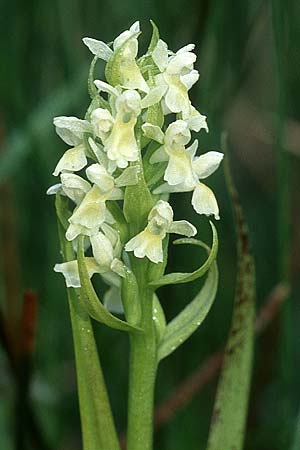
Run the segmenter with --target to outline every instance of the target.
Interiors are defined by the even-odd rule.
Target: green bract
[[[83,42],[94,55],[88,77],[88,86],[91,102],[83,119],[61,116],[54,119],[55,131],[68,146],[52,174],[60,177],[60,182],[49,188],[48,194],[55,194],[61,241],[65,247],[72,250],[62,263],[56,264],[55,271],[63,273],[68,288],[79,295],[81,305],[89,316],[112,328],[130,333],[132,353],[130,367],[128,449],[133,450],[149,450],[151,446],[151,430],[154,380],[158,362],[171,353],[194,332],[206,316],[216,295],[218,276],[216,261],[218,243],[216,227],[211,223],[213,234],[212,249],[196,239],[181,239],[175,243],[191,244],[203,247],[208,251],[208,258],[200,268],[191,273],[164,273],[167,266],[169,235],[176,234],[190,238],[198,233],[196,227],[185,220],[174,220],[174,212],[168,201],[171,193],[192,192],[191,203],[198,214],[219,218],[219,209],[213,191],[201,181],[214,172],[222,161],[223,153],[213,151],[197,156],[198,141],[194,138],[193,133],[208,129],[205,117],[192,105],[188,92],[200,77],[194,66],[196,59],[192,43],[173,53],[159,35],[157,27],[152,23],[153,33],[147,52],[139,57],[138,38],[141,32],[139,22],[135,22],[130,28],[115,38],[112,45],[90,38],[84,38]],[[170,323],[166,323],[164,311],[155,291],[160,286],[193,281],[208,274],[200,293]],[[103,297],[103,302],[99,300],[91,278],[99,275],[108,287]],[[96,64],[104,60],[106,80],[95,80]],[[84,449],[97,448],[97,441],[92,446]]]

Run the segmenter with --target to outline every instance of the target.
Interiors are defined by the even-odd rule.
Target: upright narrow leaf
[[[203,286],[201,290],[191,302],[167,325],[166,330],[158,348],[158,361],[159,361],[171,354],[175,350],[192,335],[201,324],[207,315],[212,305],[216,295],[218,283],[218,272],[216,262],[213,262]]]
[[[241,450],[243,446],[247,413],[252,363],[254,328],[255,282],[254,262],[249,247],[249,237],[238,195],[231,178],[227,154],[227,163],[225,168],[227,184],[233,206],[237,231],[238,266],[236,290],[232,324],[225,352],[222,371],[218,385],[212,421],[207,450]]]

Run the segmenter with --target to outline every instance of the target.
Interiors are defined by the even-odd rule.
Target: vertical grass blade
[[[227,155],[225,168],[227,185],[233,207],[237,232],[238,267],[234,308],[231,328],[225,351],[224,359],[216,396],[207,450],[241,450],[243,446],[247,413],[252,363],[254,328],[255,283],[254,261],[249,248],[249,237],[238,195],[232,180]]]

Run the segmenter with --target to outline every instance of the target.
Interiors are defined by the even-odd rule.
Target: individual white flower
[[[167,107],[171,112],[176,113],[182,112],[185,116],[188,116],[191,110],[191,103],[188,96],[188,91],[198,79],[199,75],[197,71],[193,69],[193,65],[196,59],[196,55],[191,51],[194,49],[194,45],[190,44],[177,51],[175,55],[171,55],[165,42],[159,39],[152,53],[152,57],[154,62],[162,73],[156,76],[156,81],[158,85],[166,85],[167,87],[165,98],[165,102]]]
[[[107,215],[106,200],[119,200],[123,198],[123,193],[121,189],[115,186],[114,178],[110,175],[102,165],[97,163],[88,167],[86,171],[87,177],[93,184],[93,185],[85,195],[79,206],[75,209],[69,220],[70,225],[65,236],[69,240],[73,240],[80,234],[84,234],[90,236],[94,234],[99,228],[101,224],[105,222]]]
[[[173,210],[167,201],[159,200],[149,213],[148,220],[148,224],[144,230],[129,240],[125,246],[125,251],[133,251],[135,256],[139,258],[144,258],[145,256],[154,263],[158,263],[163,261],[163,252],[162,243],[167,233],[172,233],[181,234],[187,236],[194,236],[197,232],[196,228],[191,224],[185,220],[179,221],[173,221]]]
[[[141,73],[136,61],[138,50],[138,42],[137,38],[140,32],[140,25],[138,20],[131,26],[129,30],[124,31],[120,35],[116,37],[113,43],[113,50],[108,46],[104,42],[89,38],[83,38],[83,41],[94,55],[108,62],[111,61],[118,65],[118,71],[121,78],[119,84],[128,89],[138,89],[147,93],[149,92],[149,88]]]
[[[134,129],[137,121],[137,117],[141,111],[141,98],[137,91],[131,90],[127,90],[117,97],[115,107],[116,105],[116,115],[114,124],[111,132],[109,136],[105,141],[104,145],[104,149],[107,153],[108,158],[113,161],[115,161],[118,167],[123,168],[127,167],[129,161],[137,161],[139,153],[139,149],[136,141]]]
[[[192,171],[191,177],[189,177],[177,184],[166,183],[154,190],[154,194],[176,192],[186,192],[193,191],[192,202],[193,207],[198,214],[210,215],[214,215],[215,219],[219,219],[219,208],[213,191],[203,183],[199,181],[206,178],[217,170],[224,156],[221,152],[211,151],[206,153],[198,157],[195,157],[195,153],[198,147],[192,146],[190,151],[186,150],[187,159],[182,159],[182,166],[186,166],[186,172]],[[178,164],[174,169],[174,171],[181,170],[181,166]],[[176,180],[176,173],[172,181]]]
[[[159,127],[146,123],[141,127],[145,135],[163,144],[151,157],[150,162],[153,163],[164,161],[169,161],[164,176],[164,180],[170,185],[176,185],[183,182],[190,184],[194,184],[194,176],[191,164],[191,159],[189,154],[185,148],[185,145],[190,141],[191,137],[190,129],[185,121],[181,120],[177,120],[169,125],[164,135]]]
[[[73,146],[77,146],[82,143],[84,133],[89,133],[92,131],[90,123],[86,120],[79,119],[75,117],[69,116],[71,117],[65,116],[54,117],[53,122],[57,133],[66,144]]]
[[[85,147],[83,143],[77,146],[70,149],[65,152],[59,161],[53,173],[54,176],[58,176],[62,172],[75,172],[80,170],[87,165],[87,160],[85,152]]]

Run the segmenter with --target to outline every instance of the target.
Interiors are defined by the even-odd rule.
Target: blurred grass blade
[[[296,420],[296,424],[294,437],[292,445],[290,450],[299,450],[300,446],[300,409],[298,415],[298,416]]]
[[[201,324],[207,315],[213,303],[217,291],[218,281],[218,272],[216,262],[214,262],[209,271],[203,287],[193,300],[167,325],[164,335],[158,348],[158,362],[173,352],[194,333]]]
[[[83,443],[83,450],[119,450],[119,444],[115,428],[109,400],[106,388],[90,318],[87,312],[81,295],[74,288],[67,288],[68,298],[71,319],[76,365],[77,380]],[[63,259],[65,261],[75,260],[75,256],[71,243],[66,241],[65,236],[65,231],[61,223],[58,223],[59,235]],[[59,201],[55,204],[59,208]]]
[[[237,241],[238,263],[237,279],[234,308],[231,329],[226,347],[222,370],[217,390],[207,450],[241,450],[243,446],[247,413],[252,364],[254,331],[255,287],[255,278],[254,261],[249,249],[249,240],[247,228],[237,193],[232,181],[227,154],[225,162],[225,171],[227,185],[233,206],[237,231]]]
[[[167,274],[160,278],[149,283],[150,285],[155,287],[159,287],[171,284],[178,284],[190,282],[195,280],[203,276],[210,268],[213,262],[215,261],[218,249],[218,237],[216,229],[213,223],[210,222],[213,234],[213,240],[212,247],[210,251],[207,259],[202,266],[193,272],[189,273],[184,273],[178,272]],[[200,246],[204,248],[209,248],[200,241],[195,239],[186,238],[182,238],[172,242],[175,244],[192,244]]]

